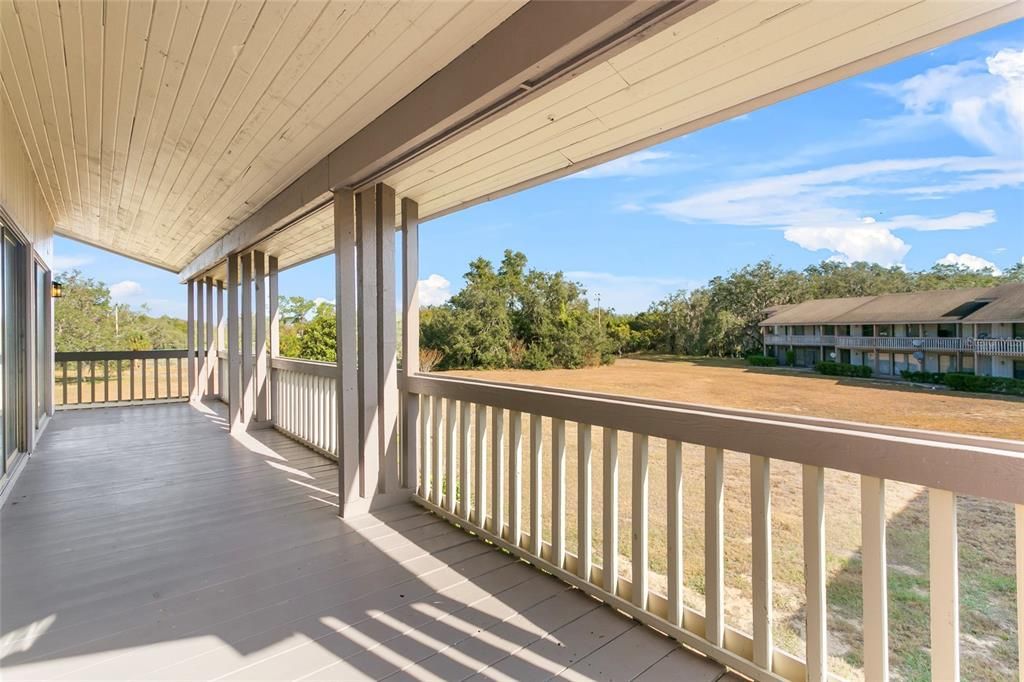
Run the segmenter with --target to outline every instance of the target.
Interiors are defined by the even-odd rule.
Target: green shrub
[[[946,374],[941,372],[916,371],[908,370],[901,370],[901,374],[902,378],[908,381],[937,384],[943,384]]]
[[[985,376],[980,376],[971,374],[949,373],[944,376],[944,383],[953,390],[992,393],[1011,395],[1024,396],[1024,380],[1009,378]]]
[[[773,356],[757,355],[749,355],[747,359],[748,364],[755,366],[777,366],[778,362],[777,358]]]
[[[795,366],[796,362],[796,354],[795,350],[790,349],[785,351],[786,365],[791,367]]]
[[[871,367],[863,365],[855,365],[846,363],[828,362],[819,362],[815,364],[815,371],[826,375],[866,378],[872,376],[872,371]]]

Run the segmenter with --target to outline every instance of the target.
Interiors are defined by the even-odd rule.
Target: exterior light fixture
[[[52,298],[63,298],[63,286],[62,282],[55,280],[51,282],[51,292]]]

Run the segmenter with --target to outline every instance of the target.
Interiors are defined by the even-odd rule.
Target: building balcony
[[[777,334],[765,334],[765,342],[769,345],[819,346],[824,345],[833,345],[835,337],[831,335],[799,335]]]
[[[4,679],[204,679],[224,677],[251,679],[452,679],[457,678],[719,680],[726,668],[760,680],[828,679],[826,471],[861,479],[865,677],[883,680],[888,654],[885,480],[919,485],[929,504],[932,670],[954,665],[958,643],[956,495],[1024,505],[1024,443],[420,374],[399,378],[397,396],[405,406],[400,449],[373,449],[376,488],[391,491],[385,507],[339,519],[346,468],[366,471],[357,459],[335,463],[347,440],[339,425],[337,365],[269,358],[269,419],[232,429],[227,404],[247,404],[229,395],[226,359],[207,369],[197,353],[199,378],[191,401],[173,403],[177,356],[151,368],[170,391],[112,395],[130,406],[57,411],[3,515],[4,559],[2,610]],[[806,659],[781,650],[773,641],[772,462],[801,468]],[[724,458],[737,457],[750,469],[751,631],[726,623]],[[697,474],[682,463],[695,448],[700,452],[705,503],[699,528],[703,567],[701,593],[683,580],[683,480]],[[652,527],[668,537],[665,575],[654,575],[650,553]],[[78,404],[115,404],[104,390],[79,391],[80,371],[67,391]],[[650,485],[656,454],[668,487]],[[1018,512],[1017,533],[1024,540],[1024,512]]]

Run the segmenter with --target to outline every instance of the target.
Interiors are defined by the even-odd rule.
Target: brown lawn
[[[960,394],[887,382],[823,377],[800,371],[751,369],[736,361],[651,357],[621,359],[612,366],[577,370],[451,372],[468,377],[716,405],[1018,439],[1024,438],[1024,400]],[[1005,504],[961,497],[959,504],[963,674],[970,679],[1007,679],[1015,674],[1017,664],[1012,509]],[[927,494],[921,487],[890,482],[887,486],[891,661],[894,675],[902,679],[929,679],[928,614]],[[862,678],[859,477],[830,469],[826,474],[826,513],[831,671],[847,678]],[[772,469],[775,644],[795,654],[803,656],[803,588],[800,466],[776,461]],[[750,633],[749,464],[745,454],[726,452],[726,618],[729,625]],[[684,558],[688,606],[703,612],[703,448],[685,446]],[[666,564],[665,442],[651,438],[649,479],[652,588],[663,593]],[[622,575],[629,575],[631,508],[631,434],[619,434],[619,517]],[[570,549],[577,547],[576,524],[577,477],[575,424],[567,424],[567,541]],[[602,500],[601,431],[593,430],[594,560],[600,565]],[[529,427],[524,415],[524,528],[529,529]],[[542,522],[550,539],[550,495],[546,495]],[[550,485],[550,460],[545,456],[544,490]],[[544,449],[549,451],[550,423],[544,419]]]

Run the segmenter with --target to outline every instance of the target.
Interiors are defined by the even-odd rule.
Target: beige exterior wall
[[[22,141],[21,131],[6,99],[0,95],[0,207],[7,223],[31,246],[25,267],[25,291],[29,292],[25,323],[26,381],[25,432],[28,437],[25,446],[30,453],[42,429],[36,419],[36,385],[48,385],[52,380],[52,304],[42,313],[49,316],[49,336],[44,345],[49,349],[50,357],[45,364],[46,370],[40,371],[37,359],[36,320],[35,303],[37,299],[35,269],[36,263],[40,263],[52,273],[54,262],[54,223],[50,209],[42,193]],[[53,413],[52,391],[46,391],[50,396],[42,403],[48,415]]]

